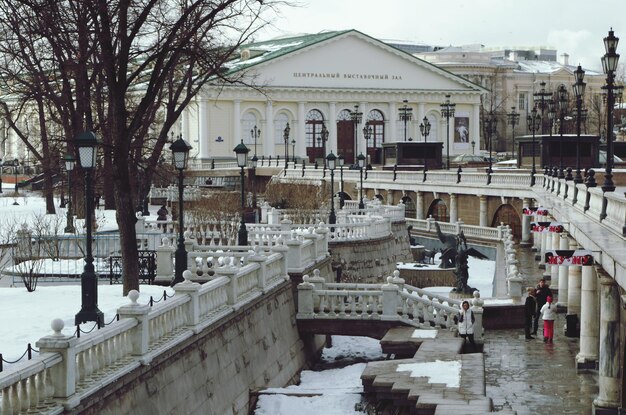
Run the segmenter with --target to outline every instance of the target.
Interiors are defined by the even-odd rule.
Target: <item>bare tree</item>
[[[79,2],[67,0],[0,0],[0,32],[1,73],[9,74],[15,79],[6,79],[7,84],[13,81],[22,86],[17,101],[27,103],[61,125],[67,148],[73,152],[72,139],[84,131],[93,131],[102,139],[104,150],[98,171],[106,208],[116,208],[123,256],[124,293],[138,288],[138,256],[135,228],[135,207],[141,196],[139,191],[146,192],[164,148],[170,137],[170,131],[189,102],[209,83],[238,83],[237,72],[228,72],[225,65],[237,48],[248,40],[265,22],[259,17],[265,10],[276,6],[277,2],[253,0],[188,0],[178,2],[174,0],[83,0]],[[41,100],[34,99],[32,90],[37,87]],[[137,181],[139,164],[143,172],[141,184]]]

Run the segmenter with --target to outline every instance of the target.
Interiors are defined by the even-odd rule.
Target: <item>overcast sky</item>
[[[355,29],[378,39],[408,40],[437,46],[476,44],[482,44],[487,47],[508,46],[543,46],[557,49],[558,56],[565,52],[570,55],[570,64],[582,64],[585,68],[601,70],[600,58],[604,53],[603,39],[612,25],[616,36],[623,39],[617,51],[626,57],[626,0],[446,0],[298,0],[299,7],[280,7],[280,15],[273,19],[273,27],[263,31],[259,41],[282,35],[302,33],[315,33],[325,30]]]

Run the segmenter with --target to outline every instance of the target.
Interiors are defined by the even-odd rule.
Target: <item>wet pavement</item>
[[[540,320],[538,334],[534,340],[525,341],[523,329],[515,330],[488,330],[485,335],[484,354],[486,378],[486,395],[492,399],[496,410],[509,409],[516,410],[518,415],[559,414],[590,414],[593,400],[598,394],[597,371],[581,371],[577,373],[575,362],[575,357],[579,350],[578,339],[564,336],[565,314],[559,314],[555,323],[554,344],[546,344],[542,341]],[[521,276],[526,279],[523,286],[535,286],[542,274],[534,260],[535,253],[525,248],[518,248],[519,269]]]

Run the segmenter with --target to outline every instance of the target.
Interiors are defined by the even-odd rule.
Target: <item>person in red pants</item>
[[[540,310],[544,324],[544,342],[551,343],[553,342],[554,328],[554,321],[556,317],[556,306],[553,307],[552,301],[552,297],[546,297],[546,304],[544,304]]]

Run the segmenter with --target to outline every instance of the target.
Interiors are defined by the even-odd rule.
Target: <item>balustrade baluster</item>
[[[356,300],[355,295],[351,294],[349,297],[350,305],[350,316],[354,318],[355,317],[357,317],[356,302]]]
[[[410,301],[406,298],[401,297],[402,305],[401,313],[402,315],[402,319],[408,319],[408,301]]]
[[[19,381],[20,397],[20,412],[25,413],[29,408],[30,401],[28,395],[27,383],[27,379],[22,379]]]
[[[2,405],[0,408],[0,413],[5,414],[12,414],[11,404],[10,399],[10,394],[11,386],[7,386],[2,389]]]
[[[413,301],[412,308],[412,321],[419,326],[421,325],[419,317],[419,308],[420,302],[418,301]]]
[[[33,374],[28,379],[29,392],[28,390],[29,398],[29,408],[33,410],[38,406],[40,398],[39,393],[37,386],[37,377],[39,377],[39,374]],[[33,411],[28,411],[31,412]]]

